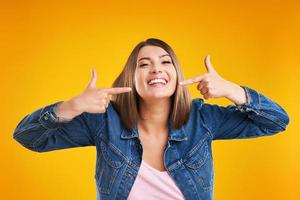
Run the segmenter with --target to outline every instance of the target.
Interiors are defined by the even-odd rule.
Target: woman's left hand
[[[181,81],[179,84],[183,86],[195,83],[198,83],[197,88],[203,96],[205,99],[212,98],[216,98],[223,97],[227,98],[235,103],[235,104],[240,105],[246,103],[246,95],[244,89],[240,86],[232,82],[226,80],[221,77],[216,71],[212,65],[210,61],[210,57],[211,56],[207,55],[204,60],[205,66],[207,70],[207,73],[201,75],[187,80]]]

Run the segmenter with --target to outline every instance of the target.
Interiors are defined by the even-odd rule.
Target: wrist
[[[73,119],[75,117],[81,114],[82,112],[79,110],[78,109],[76,105],[76,99],[72,98],[72,99],[64,101],[58,105],[55,111],[56,116],[58,117],[59,121],[69,121]]]
[[[247,102],[246,93],[245,91],[240,85],[230,82],[229,92],[226,98],[228,99],[238,106],[238,105],[242,105],[246,103]]]

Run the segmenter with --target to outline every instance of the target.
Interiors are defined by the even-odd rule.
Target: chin
[[[152,100],[163,99],[169,99],[171,98],[173,94],[159,93],[155,93],[157,94],[148,94],[142,97],[144,99],[148,99],[146,100],[150,99]]]
[[[174,94],[176,90],[175,88],[146,88],[138,92],[140,97],[141,98],[145,100],[151,100],[166,99],[170,99]]]

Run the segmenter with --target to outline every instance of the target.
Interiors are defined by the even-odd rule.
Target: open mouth
[[[154,78],[156,79],[152,79],[148,81],[148,84],[151,86],[165,86],[168,82],[166,79],[162,78]]]

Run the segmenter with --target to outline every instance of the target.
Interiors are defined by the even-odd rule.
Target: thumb
[[[92,76],[90,81],[88,85],[88,87],[96,87],[97,75],[96,71],[92,66]]]
[[[205,57],[204,64],[205,62],[205,66],[207,70],[207,72],[212,73],[216,73],[216,72],[210,61],[210,55],[208,55]]]

